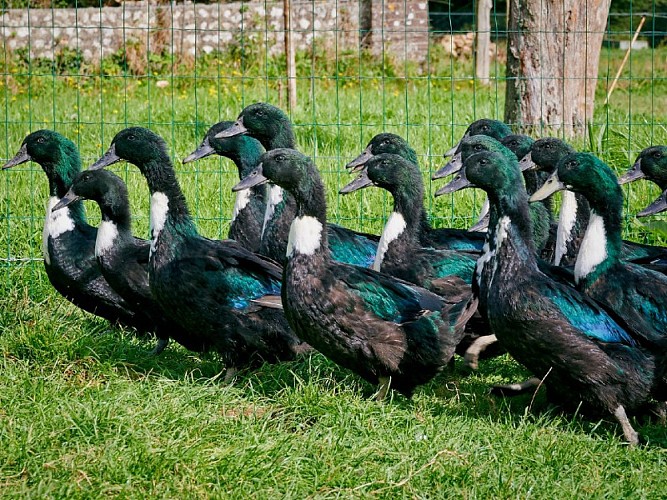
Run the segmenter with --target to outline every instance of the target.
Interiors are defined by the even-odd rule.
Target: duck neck
[[[516,279],[538,271],[534,247],[532,240],[532,229],[529,214],[529,208],[526,193],[521,184],[521,189],[509,190],[500,194],[496,193],[489,193],[490,209],[490,221],[482,256],[478,259],[475,274],[478,285],[482,291],[486,283],[487,290],[493,280],[498,275],[503,282]]]
[[[326,261],[330,260],[326,221],[326,206],[323,183],[316,181],[309,191],[296,196],[296,215],[290,227],[286,254],[288,261],[297,260],[321,260]]]
[[[234,162],[238,170],[240,180],[244,178],[259,164],[259,159],[263,153],[262,149],[254,139],[251,144],[246,144],[242,147],[232,152],[226,153],[229,158]]]
[[[47,172],[52,172],[49,176],[49,190],[51,198],[55,197],[59,200],[65,196],[72,184],[74,180],[81,170],[81,164],[78,156],[72,157],[63,154],[59,158],[52,162],[47,162],[41,166]],[[68,205],[69,217],[77,224],[86,224],[85,208],[82,201],[76,201]]]
[[[103,200],[97,202],[100,208],[102,221],[112,223],[117,229],[120,234],[131,234],[131,217],[129,205],[129,200],[127,198],[123,199]]]
[[[613,267],[619,264],[622,243],[621,239],[623,199],[621,187],[615,184],[604,189],[589,198],[590,210],[589,222],[584,235],[575,264],[575,282],[583,288],[590,286],[602,275]]]
[[[400,232],[396,238],[417,245],[422,224],[428,224],[422,202],[423,198],[423,185],[421,183],[411,186],[399,186],[399,189],[392,191],[394,202],[393,212],[399,214],[403,219],[405,223],[405,230]]]
[[[164,154],[164,157],[153,159],[140,167],[147,181],[151,195],[150,216],[151,244],[151,256],[155,251],[163,233],[169,233],[168,241],[180,240],[198,235],[197,229],[192,219],[184,196],[177,179],[171,160]]]
[[[296,142],[293,130],[289,120],[282,120],[273,135],[261,138],[260,141],[266,150],[267,151],[280,148],[296,149]]]

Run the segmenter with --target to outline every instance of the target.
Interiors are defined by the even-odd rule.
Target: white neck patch
[[[316,218],[311,216],[303,216],[295,218],[290,227],[286,254],[288,258],[295,253],[305,255],[313,255],[321,246],[321,241],[323,226],[321,222]]]
[[[163,229],[166,221],[169,201],[167,196],[161,192],[156,192],[151,195],[150,216],[151,244],[150,249],[151,256],[155,250],[158,238],[160,233]]]
[[[559,221],[557,231],[557,236],[554,259],[554,265],[560,265],[561,261],[567,250],[567,244],[572,240],[572,232],[576,219],[578,207],[575,194],[567,189],[562,196],[562,204],[559,217]]]
[[[250,200],[251,194],[249,189],[245,189],[236,193],[236,197],[232,215],[232,222],[235,221],[239,214],[248,204]]]
[[[115,240],[118,235],[117,225],[112,221],[103,220],[98,228],[98,229],[95,247],[95,256],[98,257],[106,253],[110,249],[112,248]]]
[[[606,245],[607,241],[606,232],[604,221],[600,215],[591,209],[589,223],[579,250],[574,270],[575,284],[595,270],[595,268],[607,258],[607,252]]]
[[[475,272],[478,286],[481,286],[481,280],[485,265],[495,257],[503,242],[507,239],[509,228],[511,221],[508,216],[505,216],[500,219],[496,228],[494,249],[491,249],[487,238],[482,250],[482,256],[477,260]],[[490,283],[494,276],[497,268],[497,260],[494,260],[494,264],[489,283]]]
[[[75,224],[70,215],[70,211],[69,206],[53,212],[52,209],[61,199],[55,196],[51,196],[47,202],[46,213],[43,231],[42,246],[42,250],[43,256],[47,264],[50,264],[50,257],[48,253],[48,238],[55,239],[65,233],[75,229]]]
[[[269,189],[268,198],[265,211],[263,224],[261,236],[263,238],[268,222],[272,219],[276,207],[279,203],[283,201],[283,192],[282,188],[276,185],[271,185]]]
[[[400,236],[406,227],[406,222],[403,216],[397,212],[392,212],[385,225],[376,251],[376,255],[374,260],[373,267],[374,271],[380,271],[384,256],[386,253],[391,242]]]

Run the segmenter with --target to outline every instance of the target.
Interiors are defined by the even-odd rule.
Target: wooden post
[[[490,65],[490,45],[491,23],[490,17],[492,6],[492,0],[478,0],[477,20],[476,41],[476,76],[479,82],[485,85],[489,83]]]
[[[292,35],[291,16],[291,9],[290,0],[283,0],[284,20],[284,41],[286,58],[288,106],[289,110],[293,112],[296,108],[297,104],[296,79],[296,72],[295,53]]]

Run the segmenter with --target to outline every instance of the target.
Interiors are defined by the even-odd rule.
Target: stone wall
[[[266,43],[270,53],[283,51],[283,2],[242,2],[210,4],[181,3],[156,5],[144,1],[123,3],[120,7],[65,9],[20,9],[3,11],[0,16],[0,38],[9,50],[29,47],[31,56],[51,58],[64,49],[80,50],[85,59],[94,61],[114,53],[129,43],[141,43],[154,52],[172,51],[190,55],[224,50],[231,43]],[[411,0],[391,0],[387,2],[371,0],[372,12],[368,46],[376,51],[387,50],[396,57],[420,60],[426,56],[428,39],[428,3]],[[340,48],[358,48],[360,43],[360,5],[369,5],[361,0],[338,0],[296,1],[292,0],[292,20],[296,49],[307,49],[316,38],[318,43]]]

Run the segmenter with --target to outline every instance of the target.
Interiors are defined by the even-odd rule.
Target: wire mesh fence
[[[163,136],[168,144],[182,184],[203,235],[225,237],[234,201],[229,190],[237,175],[231,162],[217,157],[182,166],[179,162],[199,144],[209,126],[219,121],[234,119],[245,105],[262,100],[287,109],[288,83],[284,39],[284,2],[190,3],[124,2],[108,6],[46,1],[39,5],[5,1],[0,21],[2,45],[1,72],[0,157],[11,159],[26,134],[40,128],[55,129],[78,144],[85,168],[105,151],[116,132],[129,125],[147,126]],[[295,43],[297,105],[288,111],[295,127],[299,149],[313,157],[323,173],[328,187],[329,218],[352,228],[379,232],[391,203],[387,196],[377,192],[342,198],[336,191],[347,181],[343,166],[362,149],[374,134],[389,130],[407,138],[418,154],[427,187],[426,205],[435,226],[465,227],[471,223],[481,203],[479,193],[462,193],[434,201],[429,174],[442,165],[442,153],[457,141],[472,120],[484,117],[504,119],[508,23],[505,2],[495,2],[491,11],[490,83],[484,84],[476,77],[474,48],[477,5],[465,2],[342,0],[291,1],[291,32]],[[667,6],[663,0],[637,1],[612,1],[604,35],[598,75],[595,85],[595,112],[585,135],[572,140],[576,147],[595,151],[618,171],[624,170],[640,150],[650,145],[667,142],[667,50],[663,45],[667,30]],[[25,261],[39,260],[41,224],[48,185],[37,164],[25,164],[2,174],[2,255],[6,267]],[[120,166],[129,187],[137,235],[147,234],[148,198],[145,185],[134,167]],[[607,106],[603,103],[641,17],[648,18]],[[640,204],[658,193],[648,185],[628,189],[628,204]],[[644,241],[652,237],[628,217],[627,234]],[[89,220],[99,220],[95,206],[87,205]],[[541,35],[545,40],[554,35],[547,28]],[[534,58],[549,57],[538,48]]]

